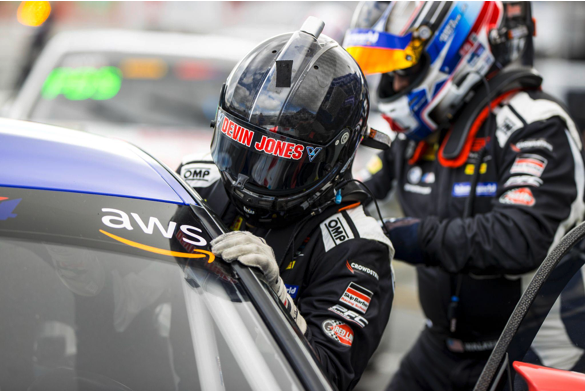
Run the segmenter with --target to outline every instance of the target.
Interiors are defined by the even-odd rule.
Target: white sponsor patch
[[[512,176],[505,182],[504,187],[510,187],[529,186],[538,187],[543,184],[543,180],[535,176],[527,175],[521,175],[519,176]]]
[[[410,183],[416,184],[420,182],[422,175],[422,171],[421,167],[415,166],[409,170],[407,174],[407,178]]]
[[[503,204],[511,204],[527,206],[531,207],[535,204],[535,200],[533,194],[529,188],[519,188],[510,190],[505,193],[500,197],[499,202]]]
[[[435,182],[435,173],[433,172],[428,172],[423,175],[421,179],[422,182],[427,184],[431,184]]]
[[[529,140],[524,140],[520,141],[515,144],[511,144],[514,146],[519,150],[528,149],[546,149],[552,152],[553,148],[551,144],[544,139],[527,139]]]
[[[522,154],[516,158],[510,170],[510,173],[515,174],[526,174],[534,176],[539,177],[541,176],[547,164],[547,159],[546,159],[539,155],[533,154]]]
[[[370,304],[373,293],[367,289],[355,283],[351,282],[348,286],[340,299],[340,301],[352,307],[365,314]]]
[[[204,188],[209,186],[220,179],[220,172],[214,164],[196,163],[188,164],[181,167],[180,172],[180,176],[191,186],[197,188]]]
[[[342,214],[339,213],[332,216],[320,224],[326,253],[332,248],[349,239],[353,239],[354,237],[352,230]]]
[[[337,304],[327,310],[330,311],[358,325],[363,329],[368,323],[367,319],[363,317],[357,313],[342,306]]]
[[[405,184],[404,185],[404,189],[405,191],[419,194],[427,195],[431,193],[432,189],[431,187],[427,187],[416,185],[414,185],[407,183]]]

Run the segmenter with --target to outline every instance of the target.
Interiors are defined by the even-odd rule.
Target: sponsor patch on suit
[[[338,320],[332,319],[328,319],[323,322],[322,327],[325,334],[332,339],[345,346],[349,347],[353,344],[354,335],[353,331],[350,326]]]
[[[365,314],[370,304],[373,293],[369,290],[355,283],[351,282],[346,289],[339,301],[346,304],[355,309]]]
[[[354,237],[352,230],[342,214],[335,214],[320,224],[324,243],[325,251],[328,251],[332,248]]]
[[[354,323],[363,328],[368,325],[368,320],[357,313],[342,306],[337,304],[329,308],[329,312],[330,311],[344,318],[349,321]]]
[[[525,174],[532,175],[537,177],[541,176],[547,164],[547,159],[539,155],[533,154],[522,154],[516,158],[510,170],[510,173],[515,174]]]

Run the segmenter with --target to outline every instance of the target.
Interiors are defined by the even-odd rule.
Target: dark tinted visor
[[[249,190],[263,194],[277,195],[292,194],[310,188],[328,175],[336,165],[340,153],[349,137],[349,131],[340,133],[338,137],[327,145],[309,144],[275,133],[251,125],[242,121],[219,108],[211,148],[212,157],[219,170],[228,174],[235,182],[240,174],[248,177],[245,186]]]

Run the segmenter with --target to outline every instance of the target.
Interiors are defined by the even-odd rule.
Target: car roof
[[[184,187],[169,170],[149,155],[129,143],[83,132],[31,122],[0,118],[0,186],[28,188],[117,196],[166,202],[180,204],[193,204],[197,203]]]
[[[225,36],[196,34],[186,34],[169,32],[105,29],[107,30],[91,30],[65,31],[58,34],[48,44],[46,51],[56,51],[61,53],[70,52],[88,52],[99,51],[148,54],[169,55],[188,57],[216,59],[237,62],[256,46],[258,42],[244,39]]]

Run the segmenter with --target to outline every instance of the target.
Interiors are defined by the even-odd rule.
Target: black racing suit
[[[527,274],[538,267],[551,247],[571,228],[583,218],[583,157],[580,137],[572,121],[560,106],[541,92],[517,92],[502,102],[493,111],[492,120],[484,122],[475,137],[469,139],[470,152],[456,161],[441,158],[441,149],[449,133],[442,134],[437,144],[415,143],[400,137],[368,168],[373,175],[366,183],[378,200],[386,197],[395,180],[397,196],[405,216],[422,219],[418,231],[418,240],[426,265],[417,268],[420,302],[427,320],[427,326],[412,350],[405,358],[390,388],[394,390],[446,390],[471,388],[530,278]],[[472,177],[477,168],[479,173],[471,217],[462,218],[470,192]],[[460,298],[457,305],[452,304],[452,295]]]
[[[330,379],[341,390],[352,389],[360,378],[369,359],[378,345],[388,320],[394,293],[391,260],[394,250],[375,219],[365,216],[362,206],[345,203],[328,208],[321,214],[281,229],[253,228],[247,225],[228,198],[216,167],[211,160],[186,160],[177,171],[205,200],[211,208],[231,230],[248,230],[256,235],[264,238],[273,249],[280,268],[280,273],[289,293],[307,323],[307,331],[305,335]]]

